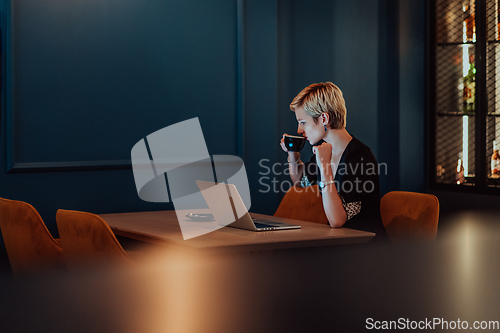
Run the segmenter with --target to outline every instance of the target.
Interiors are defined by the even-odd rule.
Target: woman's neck
[[[332,144],[332,155],[341,155],[344,151],[347,146],[352,139],[352,137],[345,128],[340,129],[330,129],[326,135],[323,140],[328,143]]]

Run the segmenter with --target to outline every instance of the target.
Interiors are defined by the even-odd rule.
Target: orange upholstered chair
[[[439,218],[439,202],[436,196],[429,194],[399,191],[395,191],[385,194],[381,200],[381,215],[383,223],[391,240],[391,241],[424,240],[433,240],[436,238]]]
[[[274,216],[294,219],[324,224],[328,224],[328,220],[324,211],[321,194],[317,185],[315,185],[302,188],[293,186],[287,191],[274,215]]]
[[[24,202],[0,198],[0,227],[12,270],[15,274],[31,272],[43,269],[59,267],[64,266],[64,260],[62,247],[59,244],[51,235],[39,214],[33,206]]]
[[[57,210],[56,219],[63,249],[68,266],[76,266],[80,264],[85,264],[107,262],[130,263],[132,262],[110,228],[104,220],[98,216],[92,213],[76,211],[64,210]]]

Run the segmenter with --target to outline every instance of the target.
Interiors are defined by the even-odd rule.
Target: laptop
[[[208,206],[215,218],[218,224],[231,227],[254,231],[262,231],[281,230],[298,229],[302,226],[280,222],[276,222],[263,219],[255,219],[251,217],[242,199],[237,190],[235,185],[231,184],[201,181],[197,180],[196,182]]]

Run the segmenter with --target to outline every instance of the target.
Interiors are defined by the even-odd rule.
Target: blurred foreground
[[[454,217],[454,227],[443,232],[436,243],[402,244],[384,247],[364,245],[210,256],[185,254],[156,248],[145,254],[138,265],[132,267],[90,266],[64,271],[51,271],[22,276],[12,276],[6,272],[0,275],[0,332],[213,332],[309,332],[332,331],[349,332],[366,331],[367,319],[387,321],[405,318],[414,321],[436,318],[452,321],[500,321],[500,291],[498,287],[500,280],[500,223],[495,214],[463,213]]]

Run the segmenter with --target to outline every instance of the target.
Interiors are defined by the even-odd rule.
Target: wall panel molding
[[[4,57],[2,61],[2,107],[4,123],[5,137],[6,170],[8,173],[31,172],[107,170],[131,169],[131,160],[91,160],[46,162],[42,161],[28,162],[20,161],[16,155],[16,126],[15,117],[16,113],[15,82],[16,78],[15,71],[15,42],[14,13],[16,9],[14,0],[5,0],[1,2],[2,8],[2,46]],[[238,155],[244,159],[245,118],[244,120],[245,97],[244,75],[245,61],[245,0],[234,0],[236,4],[236,64],[236,89],[237,127]]]
[[[30,172],[48,172],[71,171],[85,171],[106,170],[110,170],[131,169],[131,160],[111,160],[107,161],[101,160],[102,161],[95,160],[97,161],[85,161],[63,162],[45,162],[23,163],[13,163],[8,171],[9,173]]]
[[[238,121],[237,125],[238,133],[238,156],[240,156],[243,160],[245,156],[245,128],[244,124],[245,114],[245,70],[244,72],[245,57],[245,0],[236,0],[237,14],[237,32],[236,36],[237,58],[236,66],[237,80],[236,84],[237,88],[237,105]]]

